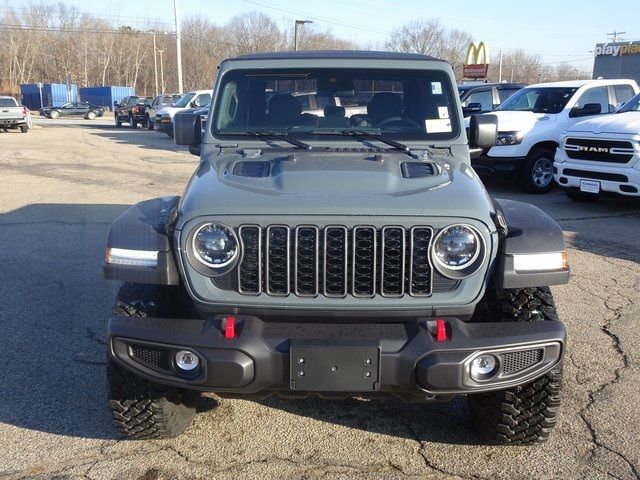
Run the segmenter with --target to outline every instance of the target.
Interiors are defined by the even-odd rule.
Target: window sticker
[[[431,86],[432,94],[435,95],[441,95],[442,93],[442,86],[441,82],[431,82]]]
[[[449,119],[449,114],[448,107],[446,106],[439,106],[438,108],[439,118],[442,119]]]
[[[452,131],[451,123],[450,119],[425,119],[425,128],[427,133],[443,133]]]

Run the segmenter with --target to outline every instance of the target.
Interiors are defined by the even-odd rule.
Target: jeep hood
[[[640,135],[640,112],[631,111],[620,113],[603,115],[578,122],[570,128],[570,132],[587,132],[596,134],[603,133],[625,134],[634,135]]]
[[[205,157],[194,174],[182,198],[180,207],[183,220],[205,215],[301,215],[384,216],[388,215],[473,217],[490,223],[491,202],[486,191],[470,165],[450,155],[434,156],[424,160],[417,160],[403,154],[384,154],[382,161],[367,153],[349,155],[319,152],[309,153],[292,154],[283,153],[247,158],[240,154]],[[434,174],[416,178],[406,178],[402,171],[402,162],[434,165]],[[269,162],[269,174],[261,177],[241,175],[238,162]]]

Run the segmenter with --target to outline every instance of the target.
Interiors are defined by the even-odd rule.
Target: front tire
[[[562,362],[545,375],[530,383],[505,390],[471,395],[467,396],[471,413],[472,422],[480,434],[492,443],[515,445],[542,443],[547,440],[557,421],[561,397],[562,381]],[[548,286],[537,288],[506,289],[488,293],[478,310],[482,320],[520,322],[559,321],[552,295]]]
[[[524,167],[521,173],[520,182],[525,191],[536,194],[546,193],[552,189],[554,184],[553,169],[554,155],[554,151],[548,148],[537,148],[530,153],[525,160]]]
[[[87,114],[86,118],[89,120],[94,120],[96,117],[96,113],[92,111],[89,111]]]
[[[52,119],[58,119],[60,115],[58,111],[53,110],[53,111],[50,112],[49,117]]]
[[[129,371],[118,364],[110,356],[107,367],[108,402],[116,426],[123,436],[136,439],[149,439],[172,438],[180,435],[187,429],[193,419],[200,396],[199,391],[163,385],[145,379]],[[180,291],[175,287],[171,287],[126,283],[120,289],[114,308],[114,315],[132,317],[152,317],[167,318],[176,315],[176,308],[180,303]]]
[[[20,129],[21,133],[27,133],[29,129],[28,125],[24,124],[26,125],[20,125]]]
[[[121,128],[122,124],[122,123],[120,120],[118,113],[116,112],[114,115],[114,123],[116,128]]]
[[[147,116],[147,125],[146,125],[148,130],[153,130],[154,128],[154,123],[151,121],[149,116]]]

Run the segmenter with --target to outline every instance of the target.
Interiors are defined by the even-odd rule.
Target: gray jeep
[[[446,401],[460,394],[468,398],[472,420],[488,441],[515,444],[545,441],[557,420],[566,332],[558,318],[549,286],[568,282],[569,270],[562,231],[552,219],[530,204],[491,198],[470,165],[470,157],[495,144],[497,125],[493,115],[473,116],[467,133],[451,67],[446,62],[422,55],[374,52],[318,52],[259,53],[226,60],[220,66],[206,129],[197,114],[176,115],[174,139],[201,159],[182,197],[162,197],[133,205],[114,222],[108,236],[104,268],[106,278],[123,282],[108,327],[108,370],[109,404],[121,433],[132,438],[160,438],[180,435],[192,420],[201,391],[260,399],[275,394],[290,397],[390,397],[413,402]],[[316,92],[317,100],[340,98],[341,107],[330,101],[321,116],[303,111],[295,92]]]

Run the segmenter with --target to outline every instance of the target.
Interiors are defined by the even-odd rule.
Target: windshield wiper
[[[410,147],[404,144],[388,138],[382,135],[381,134],[381,129],[377,128],[372,131],[356,129],[348,129],[324,131],[312,131],[311,134],[334,134],[354,136],[361,136],[374,139],[400,150],[413,157]]]
[[[250,135],[255,136],[261,138],[267,138],[269,137],[278,139],[300,148],[307,150],[313,149],[310,145],[301,141],[289,138],[287,132],[276,132],[268,130],[250,130],[239,134]]]

